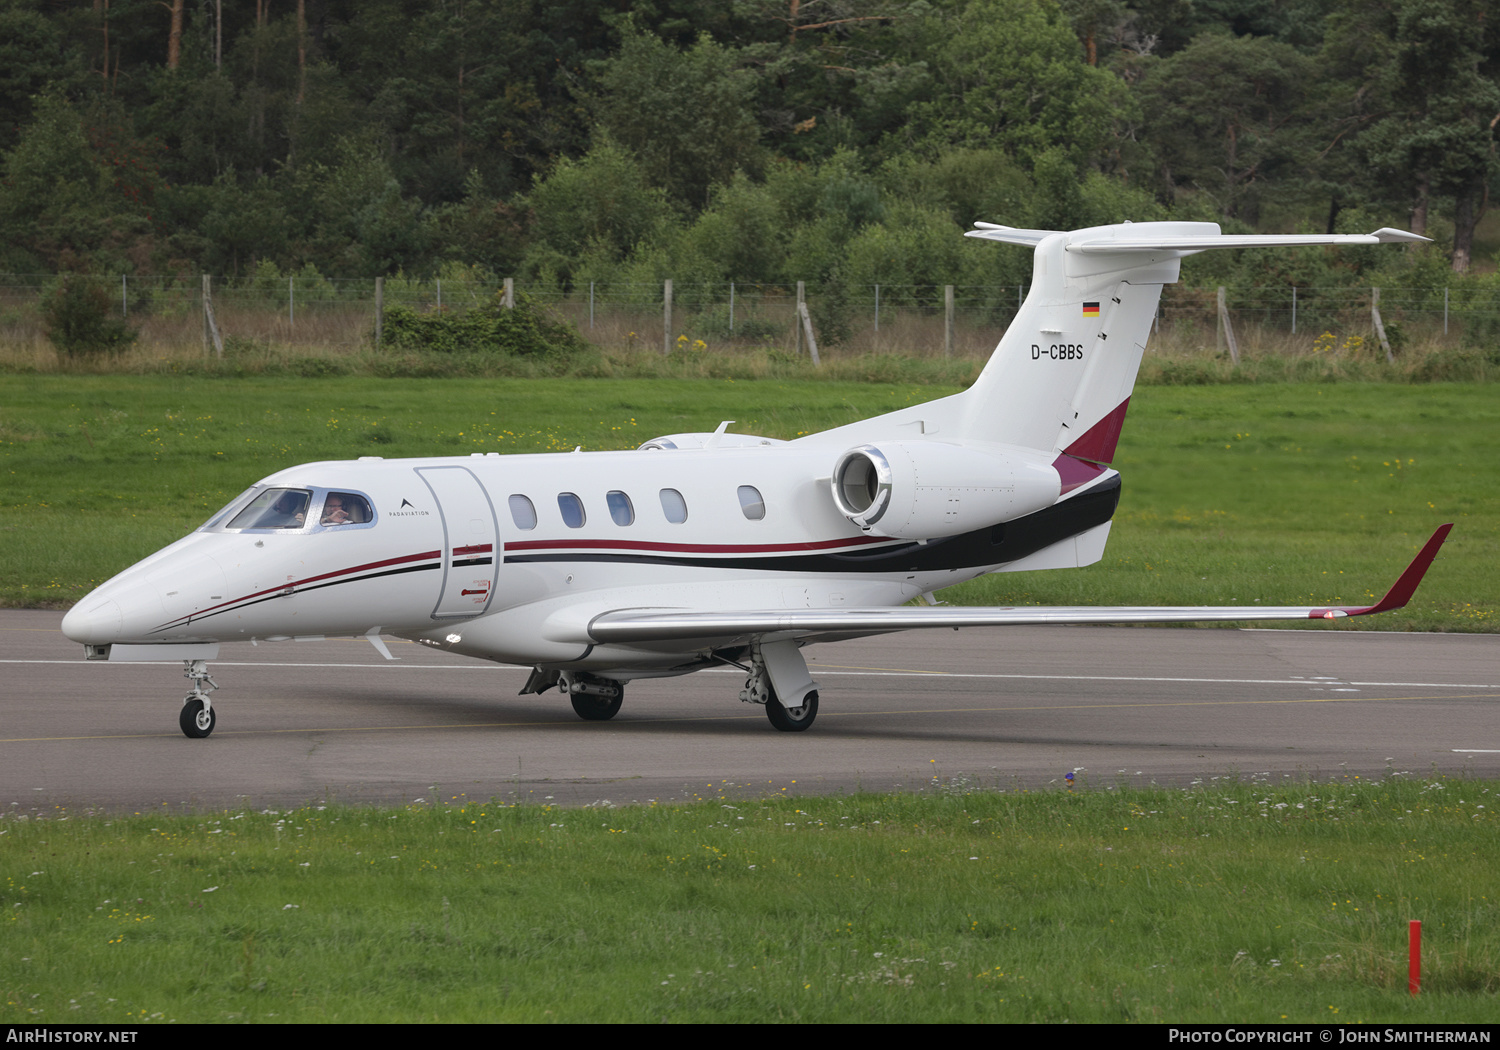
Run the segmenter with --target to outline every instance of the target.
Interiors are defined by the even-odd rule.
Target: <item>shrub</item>
[[[118,353],[133,344],[137,336],[136,331],[122,319],[112,316],[113,303],[101,281],[83,274],[67,273],[62,275],[44,297],[42,305],[48,338],[61,353],[76,357]]]
[[[571,326],[554,318],[535,300],[523,294],[517,294],[514,308],[506,309],[498,294],[483,305],[467,311],[421,313],[406,307],[387,308],[384,319],[384,343],[393,350],[446,354],[484,352],[526,357],[569,356],[583,349],[586,344]]]

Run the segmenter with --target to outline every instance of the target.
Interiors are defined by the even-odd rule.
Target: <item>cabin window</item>
[[[660,491],[660,500],[664,514],[669,523],[682,523],[687,520],[688,512],[684,497],[677,489],[665,488]]]
[[[739,501],[743,512],[747,519],[757,521],[765,518],[765,506],[763,498],[758,489],[753,486],[743,485],[737,489]]]
[[[272,488],[264,491],[228,523],[227,528],[236,529],[255,528],[278,529],[301,529],[307,524],[307,511],[311,496],[310,491],[298,489]]]
[[[627,494],[618,490],[613,490],[607,493],[607,504],[612,519],[618,526],[629,526],[633,524],[635,517],[632,502]]]
[[[527,531],[535,529],[537,522],[537,517],[534,505],[528,497],[522,494],[513,494],[508,497],[508,503],[513,522],[518,529]]]
[[[318,522],[325,527],[346,525],[369,524],[373,519],[373,513],[368,500],[359,494],[346,492],[331,491],[326,495]]]
[[[558,504],[565,525],[570,528],[582,528],[587,520],[581,500],[576,494],[565,492],[558,495]]]

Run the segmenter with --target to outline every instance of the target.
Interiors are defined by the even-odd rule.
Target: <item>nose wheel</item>
[[[192,690],[185,699],[179,715],[179,726],[184,735],[193,739],[207,738],[216,726],[216,716],[210,701],[209,692],[218,688],[208,673],[206,660],[184,660],[184,675],[192,684]]]
[[[205,698],[188,695],[179,715],[179,725],[185,736],[196,739],[209,737],[216,725],[216,714]]]

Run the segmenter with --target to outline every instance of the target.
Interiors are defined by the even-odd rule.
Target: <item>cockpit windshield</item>
[[[245,498],[255,491],[255,486],[242,492],[221,508],[200,527],[201,530],[209,530],[222,527],[230,514],[235,508],[242,504]]]
[[[308,490],[298,489],[271,488],[260,493],[224,527],[231,529],[262,528],[282,529],[298,529],[305,525],[311,494]]]

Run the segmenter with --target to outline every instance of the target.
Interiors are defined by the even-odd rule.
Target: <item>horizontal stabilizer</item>
[[[619,610],[598,615],[588,624],[587,633],[596,644],[652,643],[682,639],[736,639],[773,634],[797,636],[879,634],[913,629],[1062,624],[1102,624],[1339,619],[1388,611],[1407,604],[1453,526],[1441,525],[1381,601],[1371,606],[1275,607],[1249,606],[1128,607],[918,607],[842,609],[789,609],[729,612],[666,611],[647,609]]]
[[[966,232],[965,236],[1033,247],[1045,238],[1057,234],[1068,236],[1067,251],[1090,253],[1132,251],[1177,251],[1192,253],[1210,249],[1344,245],[1371,245],[1385,243],[1426,243],[1430,238],[1392,228],[1382,228],[1369,234],[1331,234],[1243,235],[1216,233],[1188,233],[1183,230],[1185,223],[1128,223],[1077,231],[1071,234],[1054,231],[1013,228],[996,224],[975,222],[976,229]],[[1217,229],[1212,224],[1194,223],[1198,228]]]
[[[1172,250],[1194,252],[1210,249],[1344,245],[1371,245],[1383,243],[1412,243],[1429,242],[1429,238],[1391,228],[1383,228],[1372,233],[1359,235],[1351,234],[1233,235],[1135,238],[1129,235],[1130,226],[1114,228],[1126,231],[1117,237],[1093,238],[1069,241],[1068,251],[1097,252]]]
[[[1026,246],[1034,246],[1043,239],[1060,231],[1015,228],[986,222],[976,222],[975,225],[978,229],[966,232],[965,236],[998,241]]]

